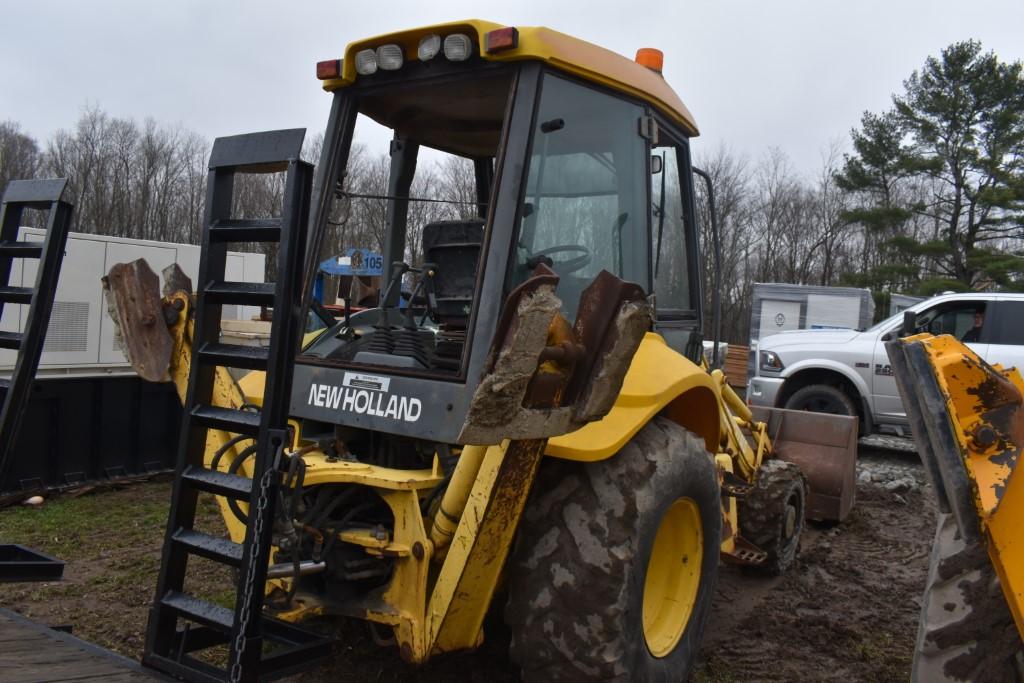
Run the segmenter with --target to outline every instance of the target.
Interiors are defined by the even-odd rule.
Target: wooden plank
[[[65,683],[103,681],[130,683],[163,679],[144,670],[134,662],[65,633],[54,631],[0,607],[0,672],[0,678],[5,683]]]
[[[749,347],[729,344],[723,366],[723,371],[730,386],[737,387],[746,387],[748,367]]]

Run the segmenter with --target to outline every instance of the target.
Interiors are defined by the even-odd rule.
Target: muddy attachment
[[[855,498],[858,418],[810,412],[758,407],[751,407],[754,419],[767,424],[775,456],[782,460],[798,465],[806,478],[810,489],[806,510],[806,519],[825,521],[843,521],[849,514]]]
[[[143,258],[129,263],[114,264],[102,281],[108,312],[115,325],[115,332],[132,367],[144,380],[152,382],[169,381],[168,373],[174,342],[168,330],[168,323],[178,317],[178,310],[165,310],[165,305],[161,298],[160,279]],[[191,291],[191,283],[177,265],[173,264],[163,272],[169,288]]]

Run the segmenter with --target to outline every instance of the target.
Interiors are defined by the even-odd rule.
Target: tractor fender
[[[575,431],[549,439],[545,453],[549,456],[570,460],[588,462],[603,460],[615,454],[645,425],[663,410],[668,418],[702,437],[709,452],[717,452],[720,436],[720,398],[714,381],[706,371],[669,347],[660,335],[648,331],[633,358],[614,406],[606,416]]]

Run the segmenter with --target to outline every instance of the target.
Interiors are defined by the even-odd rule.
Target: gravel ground
[[[857,500],[849,520],[835,527],[810,526],[802,542],[798,564],[784,577],[767,578],[726,565],[720,572],[713,612],[692,681],[882,681],[907,680],[934,521],[934,505],[915,454],[901,450],[882,450],[876,443],[861,446]],[[143,483],[76,498],[64,496],[35,509],[15,508],[0,510],[0,540],[22,543],[69,561],[63,582],[50,584],[0,584],[0,604],[46,624],[73,624],[78,636],[136,659],[141,653],[147,610],[158,565],[170,485],[167,481]],[[296,678],[302,681],[515,681],[519,676],[505,655],[503,637],[493,632],[479,652],[444,657],[415,670],[402,664],[393,650],[374,645],[362,623],[321,620],[313,625],[339,636],[334,659],[328,664]],[[198,571],[190,578],[197,590],[220,603],[230,600],[226,577]],[[208,500],[201,507],[204,526],[214,528],[220,523],[216,506]]]

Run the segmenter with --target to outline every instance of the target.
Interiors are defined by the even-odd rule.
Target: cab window
[[[693,247],[689,242],[693,231],[688,230],[690,205],[687,200],[690,178],[685,169],[685,147],[664,140],[652,149],[651,195],[652,229],[652,258],[656,307],[659,320],[680,320],[696,318],[696,308],[692,296],[689,262],[690,252]]]
[[[557,292],[563,303],[563,311],[572,321],[582,291],[602,269],[649,289],[647,146],[638,129],[644,112],[642,107],[549,73],[545,75],[533,135],[524,200],[521,207],[513,285],[526,280],[538,263],[546,263],[561,277]]]

